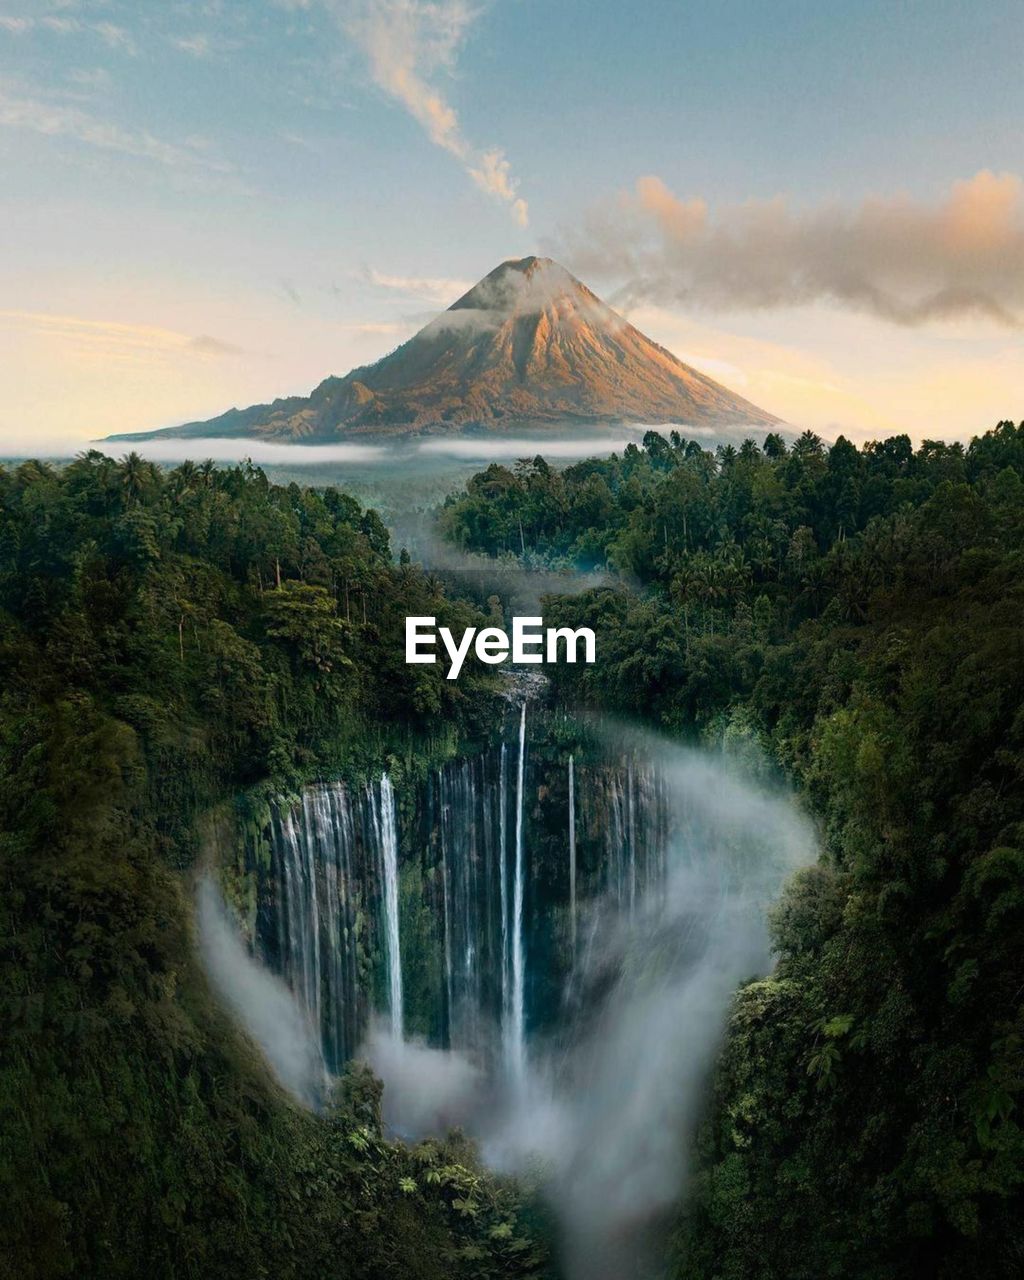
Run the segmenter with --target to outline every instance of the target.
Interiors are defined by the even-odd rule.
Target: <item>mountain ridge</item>
[[[198,437],[241,437],[273,442],[320,443],[383,436],[430,435],[588,424],[664,424],[705,427],[773,427],[781,421],[688,365],[645,336],[560,265],[547,258],[532,256],[503,262],[402,345],[375,362],[323,380],[308,396],[292,396],[244,409],[234,408],[212,419],[148,432],[113,435],[110,440]]]

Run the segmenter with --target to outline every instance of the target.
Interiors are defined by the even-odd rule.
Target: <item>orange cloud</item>
[[[658,177],[641,177],[633,191],[591,212],[580,227],[555,240],[552,250],[584,276],[622,281],[619,301],[673,303],[709,309],[755,311],[825,303],[910,326],[973,315],[1013,328],[1024,323],[1024,184],[1018,176],[984,171],[953,185],[945,199],[930,205],[901,196],[868,199],[849,209],[835,204],[796,210],[783,198],[747,202],[711,211],[702,199],[680,200]]]

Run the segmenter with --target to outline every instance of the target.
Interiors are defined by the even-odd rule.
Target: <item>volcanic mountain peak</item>
[[[503,262],[399,348],[372,364],[323,381],[308,398],[292,397],[145,436],[247,436],[284,441],[327,441],[354,437],[457,432],[470,428],[500,430],[516,427],[563,428],[576,424],[655,423],[711,427],[772,426],[779,421],[684,363],[640,333],[559,264],[548,258],[532,256]]]
[[[595,295],[569,272],[553,260],[545,257],[530,256],[520,259],[510,259],[500,264],[449,307],[449,311],[465,310],[488,311],[506,315],[537,313],[560,300],[579,307],[599,302]]]

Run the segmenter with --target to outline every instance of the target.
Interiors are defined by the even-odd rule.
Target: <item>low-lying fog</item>
[[[631,443],[639,444],[646,432],[652,429],[666,434],[675,429],[687,437],[700,437],[712,446],[720,440],[742,438],[743,431],[715,432],[712,428],[674,424],[662,426],[624,424],[604,431],[598,427],[589,428],[587,435],[546,432],[515,435],[420,437],[392,442],[371,441],[322,444],[292,444],[246,438],[211,437],[40,442],[29,437],[0,441],[0,457],[69,459],[91,448],[117,459],[132,451],[154,462],[172,464],[187,460],[211,460],[227,464],[250,460],[257,464],[311,467],[327,464],[355,466],[393,464],[399,467],[417,459],[434,458],[485,462],[536,456],[570,460],[619,451]]]

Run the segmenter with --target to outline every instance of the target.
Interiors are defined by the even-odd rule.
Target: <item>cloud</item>
[[[145,131],[131,130],[99,119],[77,108],[10,94],[0,86],[0,126],[23,129],[49,137],[63,137],[101,149],[120,153],[178,168],[199,167],[225,173],[231,171],[231,166],[192,147],[164,141]]]
[[[502,199],[511,202],[515,197],[515,190],[511,180],[509,162],[499,148],[482,153],[479,159],[478,167],[469,169],[470,175],[481,189]]]
[[[157,326],[97,320],[59,314],[13,310],[0,310],[0,323],[72,347],[81,355],[92,355],[108,359],[134,359],[142,355],[162,355],[191,354],[203,357],[223,358],[245,354],[241,347],[205,334],[192,336]]]
[[[211,459],[218,462],[235,463],[250,460],[257,464],[315,466],[334,464],[359,465],[381,463],[391,456],[384,447],[358,444],[338,444],[319,446],[308,446],[286,443],[282,444],[244,438],[169,438],[147,440],[99,440],[91,442],[99,451],[113,457],[119,457],[131,449],[151,461],[173,463],[191,459]],[[71,455],[82,445],[81,441],[65,447],[64,453]]]
[[[38,19],[39,26],[56,35],[65,36],[79,33],[87,30],[98,36],[110,48],[133,56],[137,54],[138,48],[133,37],[127,29],[108,21],[96,22],[84,22],[76,17],[51,13]],[[33,19],[8,19],[0,18],[0,27],[22,31],[30,29],[33,25]],[[61,8],[72,8],[74,5],[60,5]]]
[[[472,287],[472,281],[455,278],[441,277],[420,277],[393,275],[382,273],[373,268],[367,268],[366,275],[368,282],[380,289],[395,292],[443,307],[448,306]]]
[[[603,435],[571,437],[549,436],[501,437],[494,439],[467,437],[442,437],[426,440],[416,446],[418,453],[427,456],[443,456],[466,460],[488,461],[498,459],[508,460],[533,457],[541,452],[545,458],[576,459],[607,455],[614,451],[620,451],[630,444],[639,444],[647,431],[659,429],[647,424],[637,426],[624,425]],[[701,434],[698,428],[686,428],[686,435]]]
[[[66,35],[76,33],[81,29],[81,25],[77,19],[50,15],[41,19],[41,24],[53,33],[60,35]]]
[[[171,44],[180,51],[198,58],[203,58],[208,56],[210,52],[210,43],[208,37],[200,33],[189,37],[179,37],[171,39]]]
[[[315,1109],[323,1100],[326,1075],[315,1027],[283,980],[264,967],[246,948],[217,888],[207,875],[198,885],[196,913],[201,956],[212,985],[262,1051],[276,1079],[305,1105]]]
[[[528,221],[528,204],[518,193],[518,185],[512,177],[508,160],[500,148],[475,149],[464,136],[458,115],[436,83],[438,77],[455,72],[457,57],[480,10],[460,0],[325,0],[347,34],[365,55],[374,84],[405,107],[434,144],[456,157],[479,188],[507,205],[518,224],[525,227]]]
[[[233,344],[206,334],[201,334],[187,341],[187,349],[201,355],[220,357],[230,357],[244,354],[243,349]]]
[[[102,22],[94,25],[93,29],[109,47],[133,56],[137,53],[137,47],[133,38],[127,30],[110,22]]]
[[[378,1018],[374,1018],[357,1056],[368,1064],[384,1085],[383,1107],[386,1125],[408,1142],[445,1132],[455,1125],[464,1125],[480,1106],[484,1083],[483,1073],[467,1054],[429,1046],[423,1041],[398,1039]]]
[[[1014,328],[1024,323],[1024,181],[1015,174],[981,171],[972,178],[954,183],[944,198],[931,205],[902,196],[868,199],[851,208],[830,204],[798,211],[782,198],[726,206],[713,213],[702,199],[680,200],[658,177],[646,177],[612,203],[592,211],[579,229],[562,234],[553,248],[578,271],[626,281],[616,301],[627,306],[645,303],[753,311],[826,303],[907,326],[971,316]]]
[[[0,15],[0,29],[13,34],[25,34],[38,26],[53,34],[64,36],[78,33],[87,29],[98,35],[109,48],[118,50],[133,56],[139,51],[131,34],[124,28],[108,21],[84,24],[79,18],[50,13],[37,19],[26,17]]]
[[[475,285],[469,298],[459,300],[459,304],[429,319],[429,326],[435,331],[494,331],[515,315],[535,315],[567,296],[571,297],[578,314],[583,317],[591,316],[602,326],[616,327],[626,322],[586,290],[580,290],[580,282],[556,262],[541,260],[530,270],[518,269],[514,263],[504,264]]]

